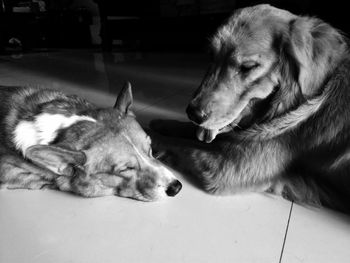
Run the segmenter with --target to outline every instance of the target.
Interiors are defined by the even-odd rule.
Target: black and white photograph
[[[346,263],[350,261],[350,14],[346,1],[285,0],[0,0],[0,263],[299,263]]]

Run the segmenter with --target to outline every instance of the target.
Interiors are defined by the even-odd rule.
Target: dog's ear
[[[344,38],[341,33],[326,23],[317,18],[303,17],[299,17],[289,22],[289,28],[287,31],[287,36],[284,42],[284,46],[283,51],[287,53],[283,54],[287,59],[286,63],[291,63],[290,67],[293,71],[290,76],[295,77],[302,92],[305,97],[313,95],[324,80],[329,72],[333,71],[346,49],[346,44]]]
[[[69,176],[73,174],[73,166],[79,166],[84,165],[86,161],[86,157],[84,153],[80,151],[69,150],[60,147],[45,145],[35,145],[28,148],[25,153],[26,158],[33,162],[35,164],[41,167],[48,169],[57,174]]]
[[[130,82],[126,82],[123,87],[118,96],[116,102],[114,106],[114,108],[122,112],[123,113],[128,114],[132,105],[133,101],[132,90]]]

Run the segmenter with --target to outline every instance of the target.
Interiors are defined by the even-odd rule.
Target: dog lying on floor
[[[323,205],[348,212],[350,208],[350,57],[346,38],[337,30],[320,19],[295,15],[287,11],[275,8],[269,5],[258,5],[238,10],[218,29],[211,41],[213,60],[207,73],[187,108],[187,115],[196,126],[185,123],[158,120],[151,123],[152,129],[163,135],[154,142],[155,150],[165,153],[164,158],[170,164],[196,176],[208,192],[217,194],[236,193],[246,191],[266,191],[280,194],[289,199],[299,203],[313,205]],[[211,144],[197,143],[190,139],[195,133],[200,141],[204,141]],[[180,136],[189,140],[173,138],[171,143],[168,136]]]
[[[57,188],[62,191],[69,191],[87,197],[93,197],[109,195],[116,195],[146,201],[154,201],[166,196],[174,196],[181,190],[181,184],[168,169],[152,156],[151,141],[149,137],[138,124],[130,108],[132,104],[131,84],[126,84],[119,95],[114,108],[98,108],[92,104],[74,95],[69,96],[56,91],[21,87],[0,87],[0,95],[1,99],[0,112],[1,127],[0,132],[0,187],[10,189],[24,188],[28,189]]]

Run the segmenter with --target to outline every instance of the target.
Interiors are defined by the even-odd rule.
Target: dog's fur
[[[300,16],[266,5],[259,5],[238,10],[218,29],[211,42],[213,61],[208,72],[187,109],[188,116],[197,126],[197,138],[202,141],[213,142],[209,144],[197,144],[190,140],[186,141],[188,148],[178,147],[179,141],[172,145],[165,140],[155,145],[159,150],[166,149],[170,162],[177,159],[177,164],[198,176],[206,190],[212,193],[233,193],[250,190],[275,192],[299,203],[315,205],[325,205],[344,211],[350,212],[350,57],[346,38],[333,27],[317,18]],[[167,121],[154,121],[150,126],[164,135],[179,134],[179,126],[186,130],[190,125]]]
[[[28,189],[57,188],[62,191],[67,191],[88,197],[111,195],[117,195],[145,201],[151,201],[159,199],[165,196],[175,196],[181,188],[181,184],[168,169],[152,156],[151,143],[150,139],[137,122],[131,110],[132,98],[131,87],[128,83],[122,90],[116,101],[114,108],[99,108],[88,102],[74,95],[66,95],[56,91],[40,89],[19,87],[0,87],[0,94],[1,99],[0,114],[0,187],[10,189],[24,188]]]

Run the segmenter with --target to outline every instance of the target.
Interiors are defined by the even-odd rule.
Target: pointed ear
[[[83,165],[86,161],[86,157],[84,153],[80,151],[75,151],[62,148],[54,146],[44,145],[35,145],[28,148],[25,153],[26,158],[30,160],[35,164],[39,166],[47,169],[57,174],[71,176],[74,171],[73,167],[79,165]]]
[[[118,96],[116,102],[114,106],[114,108],[126,114],[129,112],[133,102],[132,90],[130,82],[126,82],[123,87]]]

